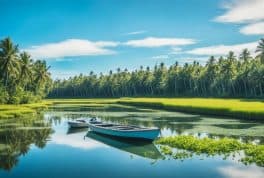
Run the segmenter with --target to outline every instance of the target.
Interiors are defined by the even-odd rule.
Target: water
[[[160,153],[159,146],[151,143],[130,141],[103,136],[90,132],[86,129],[82,129],[74,130],[68,129],[67,121],[72,119],[92,117],[95,116],[107,122],[122,123],[146,126],[156,126],[162,129],[161,136],[184,134],[192,134],[201,137],[209,137],[214,138],[226,136],[238,139],[244,142],[254,142],[257,144],[264,144],[264,124],[255,122],[223,118],[205,117],[203,116],[179,113],[116,105],[109,105],[85,107],[77,107],[71,106],[59,105],[34,118],[0,120],[0,177],[25,178],[37,177],[42,178],[48,178],[61,177],[65,178],[72,177],[80,178],[87,177],[111,177],[115,178],[132,177],[217,177],[228,177],[232,178],[241,177],[249,177],[253,178],[264,177],[264,168],[252,164],[247,166],[237,161],[239,157],[233,159],[229,158],[224,161],[222,156],[207,157],[206,155],[194,155],[193,157],[182,160],[175,160],[167,157]]]

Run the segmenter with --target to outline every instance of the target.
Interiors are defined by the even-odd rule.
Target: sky
[[[143,0],[26,0],[0,0],[0,39],[10,37],[20,47],[21,51],[28,51],[34,59],[44,59],[51,67],[50,71],[54,79],[61,79],[82,73],[88,74],[92,71],[106,74],[111,70],[116,71],[117,68],[135,70],[141,66],[150,67],[163,62],[167,65],[171,65],[177,61],[182,64],[196,60],[203,64],[212,55],[217,56],[226,55],[231,49],[237,56],[245,48],[249,49],[253,56],[259,40],[264,36],[264,0]]]

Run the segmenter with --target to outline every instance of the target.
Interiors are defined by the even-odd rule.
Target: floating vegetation
[[[167,155],[172,155],[176,159],[184,159],[192,156],[193,153],[198,154],[206,154],[210,156],[219,155],[223,155],[225,159],[232,154],[233,158],[235,154],[244,151],[244,157],[239,160],[245,164],[249,164],[254,163],[259,166],[264,166],[264,145],[256,145],[249,143],[242,143],[235,139],[225,138],[217,139],[206,138],[200,139],[193,136],[189,136],[179,135],[181,136],[176,136],[160,138],[156,143],[161,145],[161,152]],[[174,154],[171,148],[184,149],[190,152],[182,151],[184,152],[179,151]]]

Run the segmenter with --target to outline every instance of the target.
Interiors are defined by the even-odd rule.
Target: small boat
[[[124,125],[114,124],[104,123],[97,121],[95,120],[97,119],[91,119],[88,124],[90,129],[91,130],[98,133],[112,136],[128,138],[133,139],[140,139],[147,140],[151,141],[158,137],[160,130],[159,128],[152,128],[140,127],[132,125],[127,125],[129,126]]]
[[[68,121],[68,126],[69,124],[70,128],[87,128],[89,125],[87,121],[83,119],[79,119],[72,121]]]

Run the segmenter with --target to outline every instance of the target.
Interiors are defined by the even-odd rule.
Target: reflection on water
[[[129,140],[122,138],[113,137],[105,135],[98,134],[92,131],[90,131],[85,135],[88,137],[105,144],[110,146],[121,150],[130,153],[143,157],[152,159],[156,160],[157,159],[162,159],[163,157],[159,151],[153,143],[150,143],[145,141],[133,140]]]
[[[247,169],[241,169],[240,167],[236,166],[222,166],[224,167],[219,167],[218,170],[221,174],[227,177],[232,178],[252,178],[250,177],[257,178],[263,178],[264,174],[264,170],[262,169],[258,169],[254,167]]]
[[[71,134],[82,132],[87,132],[88,130],[88,128],[73,128],[69,127],[67,133],[68,135]]]
[[[245,142],[253,142],[257,143],[262,144],[264,143],[264,124],[255,121],[239,120],[235,119],[223,118],[207,117],[199,115],[185,114],[181,113],[164,111],[147,109],[143,109],[132,107],[123,107],[119,105],[115,106],[114,111],[110,110],[114,107],[112,106],[107,105],[98,107],[94,110],[91,109],[94,107],[89,107],[88,111],[84,110],[80,112],[78,108],[72,106],[65,111],[59,107],[61,112],[59,112],[63,117],[69,119],[73,119],[91,117],[97,117],[104,121],[108,122],[117,123],[137,125],[148,127],[153,127],[153,126],[161,128],[162,137],[163,136],[182,134],[205,135],[212,138],[219,137],[230,137],[238,139]],[[119,112],[117,111],[119,106]]]
[[[253,121],[238,120],[225,118],[218,118],[149,109],[116,105],[102,105],[98,106],[86,106],[79,108],[78,106],[62,107],[55,107],[49,111],[35,118],[19,119],[21,118],[13,119],[0,120],[0,177],[10,178],[29,178],[37,177],[41,178],[52,177],[62,177],[66,178],[74,177],[81,178],[89,176],[92,177],[111,177],[115,178],[132,177],[216,177],[228,177],[232,178],[241,177],[248,177],[255,178],[264,177],[264,168],[258,167],[253,165],[247,166],[231,159],[224,160],[220,157],[216,156],[208,158],[205,156],[202,161],[200,156],[194,156],[181,162],[180,160],[168,160],[160,153],[156,145],[152,143],[129,141],[125,139],[120,139],[94,133],[85,128],[81,129],[72,129],[68,128],[67,121],[81,118],[96,117],[106,122],[128,124],[150,127],[160,127],[162,136],[185,134],[192,134],[201,137],[217,138],[226,136],[231,137],[247,142],[264,143],[264,124]],[[153,166],[153,160],[157,160]]]
[[[25,155],[29,152],[31,144],[33,144],[39,148],[44,148],[50,135],[52,132],[50,125],[40,120],[31,121],[33,120],[27,118],[22,120],[16,120],[12,119],[8,120],[1,120],[0,137],[0,168],[6,170],[10,170],[18,163],[20,155]],[[9,123],[11,122],[17,122],[15,123]]]

